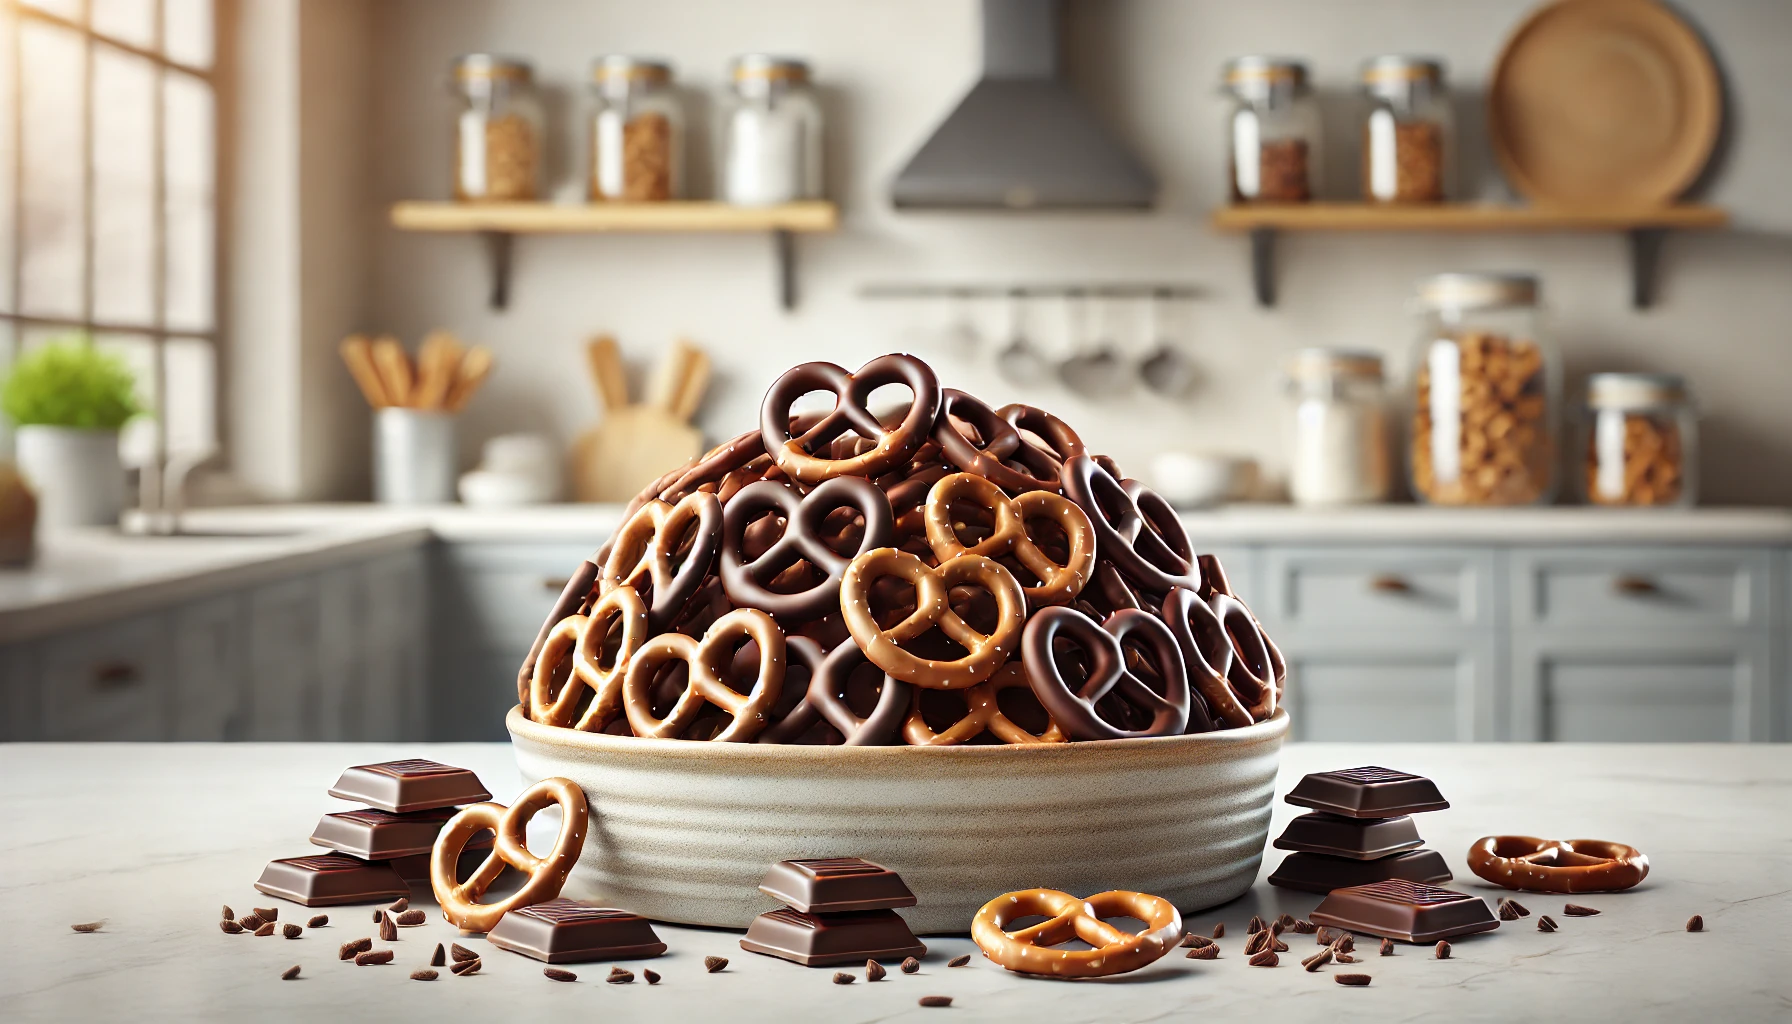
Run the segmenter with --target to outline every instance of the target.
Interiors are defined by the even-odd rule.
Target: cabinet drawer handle
[[[558,594],[563,591],[570,582],[570,578],[566,577],[545,576],[541,578],[540,583],[542,589]]]
[[[105,662],[95,666],[93,672],[93,682],[97,687],[105,689],[117,689],[133,685],[140,681],[140,675],[136,666],[127,662]]]
[[[1411,583],[1401,576],[1390,574],[1380,574],[1370,578],[1368,585],[1370,589],[1377,592],[1394,594],[1409,593],[1414,589]]]
[[[1655,582],[1645,577],[1627,574],[1616,577],[1613,582],[1613,587],[1619,594],[1634,596],[1642,596],[1655,594],[1659,592],[1660,588]]]

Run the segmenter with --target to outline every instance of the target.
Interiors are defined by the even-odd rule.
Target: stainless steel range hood
[[[981,78],[913,156],[892,183],[892,198],[897,208],[1150,208],[1157,186],[1150,172],[1108,133],[1062,75],[1059,0],[982,0],[983,66]]]

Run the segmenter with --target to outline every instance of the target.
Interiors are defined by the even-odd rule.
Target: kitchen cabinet
[[[245,635],[243,603],[234,596],[226,595],[194,602],[173,612],[174,710],[171,723],[172,739],[183,741],[215,741],[243,739],[249,734],[248,699],[246,680],[248,641]]]
[[[1727,638],[1719,636],[1648,636],[1615,631],[1598,631],[1571,638],[1519,633],[1513,646],[1513,740],[1581,742],[1711,742],[1769,740],[1769,719],[1766,713],[1769,673],[1766,638]]]
[[[1280,644],[1289,667],[1284,700],[1292,710],[1292,739],[1311,741],[1383,741],[1422,742],[1487,739],[1497,732],[1495,720],[1478,706],[1483,695],[1497,688],[1492,637],[1406,641],[1376,634],[1349,639],[1316,640],[1300,637]]]
[[[172,624],[167,614],[155,614],[89,628],[45,640],[39,651],[38,687],[42,700],[41,738],[68,741],[107,739],[150,741],[170,738],[173,668],[169,638]]]

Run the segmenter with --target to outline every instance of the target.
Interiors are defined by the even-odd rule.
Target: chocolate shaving
[[[1558,927],[1557,923],[1548,915],[1543,915],[1539,918],[1537,927],[1539,931],[1548,933],[1556,931]]]
[[[360,938],[343,944],[339,948],[339,960],[349,960],[357,954],[371,949],[373,940],[369,938]]]
[[[1315,933],[1316,943],[1320,945],[1331,945],[1340,939],[1346,933],[1341,930],[1323,926],[1318,928]]]
[[[704,965],[707,973],[716,973],[726,968],[729,962],[727,958],[712,955],[704,957]]]
[[[1251,933],[1244,947],[1244,952],[1248,955],[1254,955],[1268,948],[1272,936],[1265,930]]]
[[[446,955],[444,947],[440,942],[436,946],[429,964],[436,967],[444,966],[446,961]]]
[[[317,915],[310,918],[307,923],[307,927],[314,929],[328,925],[329,919],[327,915]]]
[[[474,960],[479,959],[479,954],[456,943],[453,943],[450,948],[452,958],[457,962],[468,962]]]
[[[554,967],[543,968],[543,977],[559,982],[577,982],[577,976],[574,972]]]
[[[1302,961],[1303,968],[1309,972],[1316,972],[1323,966],[1331,962],[1335,956],[1331,947],[1325,947],[1315,954]]]
[[[398,937],[396,925],[389,913],[382,913],[378,930],[379,938],[383,941],[396,941]]]
[[[1291,929],[1295,932],[1301,934],[1312,934],[1316,933],[1319,927],[1310,921],[1303,919],[1297,919],[1291,924]]]
[[[426,914],[421,908],[400,912],[394,920],[397,925],[408,927],[421,925],[426,923]]]
[[[617,967],[612,967],[611,971],[605,981],[610,984],[625,984],[632,983],[635,978],[633,972]]]
[[[1216,943],[1191,949],[1187,955],[1186,959],[1205,960],[1213,960],[1219,957],[1219,948]]]
[[[355,955],[354,961],[357,966],[378,965],[389,964],[394,958],[394,951],[387,949],[365,951]]]
[[[1435,948],[1435,958],[1441,960],[1450,959],[1452,946],[1446,941],[1440,939]]]
[[[1502,898],[1499,904],[1503,907],[1509,906],[1516,914],[1518,918],[1529,917],[1530,911],[1516,900],[1509,898]]]
[[[254,913],[264,921],[278,921],[278,908],[258,908],[252,908]]]
[[[1519,919],[1520,915],[1510,902],[1502,901],[1498,907],[1497,915],[1500,920],[1505,921],[1513,921]]]
[[[1360,958],[1358,958],[1346,953],[1337,953],[1334,957],[1334,962],[1341,964],[1354,964],[1360,962]]]
[[[900,966],[900,969],[902,973],[911,975],[917,973],[920,967],[920,962],[913,956],[904,959]]]
[[[457,962],[450,967],[450,971],[457,976],[468,976],[478,972],[483,964],[479,958]]]
[[[262,919],[254,914],[251,914],[238,919],[237,923],[246,931],[252,932],[263,923]]]
[[[234,920],[225,919],[219,922],[222,931],[228,934],[239,934],[244,931],[243,927]]]
[[[378,923],[383,917],[385,912],[380,909],[373,910],[371,919],[374,923]]]
[[[661,979],[661,975],[651,969],[642,969],[642,976],[650,986],[658,984]]]
[[[396,914],[407,910],[409,906],[409,901],[407,897],[400,897],[386,908],[388,912]]]
[[[952,997],[948,996],[934,995],[922,996],[918,1001],[918,1005],[922,1007],[937,1008],[943,1008],[952,1006]]]
[[[1395,955],[1395,944],[1393,940],[1389,938],[1383,938],[1380,943],[1379,952],[1380,956],[1391,956]]]
[[[874,960],[868,959],[865,966],[866,980],[869,982],[875,982],[883,980],[886,976],[886,971],[884,967]]]
[[[1563,912],[1565,916],[1579,917],[1596,916],[1600,914],[1599,910],[1585,906],[1570,903],[1565,904]]]
[[[284,937],[289,940],[299,938],[303,931],[302,927],[294,923],[289,923],[282,926],[281,931]]]
[[[264,937],[274,934],[276,924],[272,921],[265,921],[255,929],[254,935]]]
[[[849,985],[854,983],[855,979],[851,974],[844,972],[835,972],[832,979],[833,983],[837,985]]]
[[[1335,974],[1334,979],[1338,984],[1351,987],[1364,987],[1369,985],[1372,979],[1368,974]]]
[[[1251,966],[1260,967],[1276,967],[1279,963],[1279,958],[1274,951],[1267,949],[1251,957],[1248,962]]]
[[[950,968],[956,968],[963,967],[969,964],[972,957],[968,954],[964,954],[949,960],[947,966]]]
[[[1290,951],[1287,943],[1281,939],[1273,929],[1265,934],[1270,934],[1270,948],[1277,953]]]
[[[1278,916],[1273,923],[1280,926],[1284,930],[1292,928],[1297,921],[1291,914],[1283,913]]]
[[[1196,934],[1190,934],[1185,936],[1180,945],[1185,948],[1198,948],[1215,945],[1212,939]]]
[[[235,919],[235,914],[232,908],[228,905],[222,905],[222,920],[230,921]]]
[[[1703,932],[1704,923],[1701,915],[1694,915],[1686,921],[1685,930],[1688,932]]]
[[[413,971],[410,976],[410,980],[425,981],[435,981],[439,976],[438,972],[432,969],[425,968]]]
[[[1267,925],[1263,918],[1254,914],[1247,923],[1247,934],[1253,934],[1266,929]]]
[[[299,977],[301,970],[301,965],[293,965],[281,973],[281,980],[293,980]]]
[[[1224,937],[1225,933],[1225,926],[1223,922],[1216,922],[1210,936],[1215,939]]]

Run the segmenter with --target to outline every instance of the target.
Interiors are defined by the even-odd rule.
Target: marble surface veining
[[[1315,948],[1311,936],[1288,935],[1292,949],[1278,969],[1249,968],[1241,951],[1250,915],[1307,914],[1319,900],[1262,882],[1283,854],[1268,849],[1260,881],[1243,899],[1188,917],[1195,932],[1227,924],[1218,961],[1188,961],[1177,952],[1134,974],[1080,984],[1011,976],[979,956],[958,970],[945,961],[976,949],[968,938],[933,939],[919,975],[835,986],[831,969],[806,969],[739,950],[737,932],[658,925],[669,954],[646,963],[665,977],[660,984],[605,985],[609,963],[574,965],[575,985],[545,980],[540,963],[488,947],[482,937],[459,940],[487,954],[481,974],[422,983],[407,979],[439,942],[458,938],[425,898],[430,924],[400,931],[394,965],[362,968],[336,959],[340,943],[376,933],[366,906],[312,911],[259,894],[251,886],[267,859],[314,852],[306,840],[319,814],[346,807],[324,793],[345,765],[424,755],[476,769],[500,801],[521,788],[507,745],[118,745],[0,745],[0,908],[0,1017],[9,1020],[514,1020],[969,1021],[1376,1020],[1788,1020],[1792,1008],[1792,746],[1293,745],[1284,749],[1272,838],[1298,810],[1278,800],[1305,772],[1375,763],[1435,778],[1453,807],[1417,818],[1421,836],[1446,855],[1461,890],[1492,898],[1500,894],[1468,873],[1462,859],[1471,840],[1494,831],[1629,842],[1650,854],[1654,870],[1636,891],[1573,898],[1604,912],[1588,919],[1562,916],[1563,897],[1519,894],[1534,916],[1458,942],[1450,961],[1408,944],[1386,959],[1364,942],[1370,987],[1353,990],[1299,968],[1298,959]],[[279,905],[282,924],[326,912],[332,923],[294,940],[223,934],[216,925],[222,903],[245,915],[252,906]],[[728,970],[706,975],[701,960],[712,953],[730,958]],[[951,995],[951,1010],[919,1008],[918,997]],[[76,935],[70,924],[104,918],[102,931]],[[1553,935],[1535,929],[1542,912],[1562,925]],[[1099,827],[1091,827],[1089,856],[1103,855]],[[1701,913],[1707,930],[1689,935],[1683,923]],[[297,963],[302,977],[282,982],[280,972]]]

